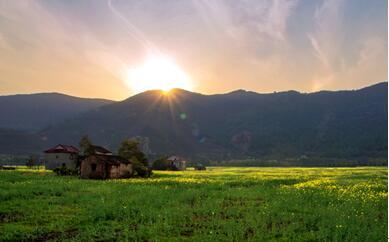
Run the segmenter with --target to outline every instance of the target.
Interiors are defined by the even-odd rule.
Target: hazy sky
[[[168,0],[106,1],[100,0],[26,1],[0,0],[0,94],[47,92],[60,92],[83,97],[98,97],[121,100],[135,93],[124,82],[126,70],[140,64],[151,51],[157,51],[169,56],[190,76],[194,83],[193,91],[205,93],[224,93],[238,88],[260,92],[269,92],[293,89],[304,92],[320,90],[354,89],[387,80],[387,0],[286,0],[282,1],[258,0]]]

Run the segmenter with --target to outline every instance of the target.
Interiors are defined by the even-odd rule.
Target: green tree
[[[170,168],[169,162],[167,160],[168,157],[166,156],[162,157],[161,157],[157,159],[153,162],[153,169],[156,170],[169,170]]]
[[[136,174],[142,177],[147,177],[151,175],[151,171],[148,166],[148,161],[146,156],[139,148],[139,143],[135,140],[127,139],[123,141],[122,142],[117,153],[121,156],[132,161],[134,170]]]
[[[28,159],[26,163],[26,166],[31,169],[32,169],[32,168],[36,163],[36,159],[35,157],[31,155]]]
[[[87,135],[86,135],[82,137],[79,143],[80,149],[81,149],[81,153],[86,156],[90,155],[94,153],[92,146],[92,143]]]

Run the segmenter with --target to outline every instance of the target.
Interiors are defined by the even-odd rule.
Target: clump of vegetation
[[[39,160],[37,156],[32,155],[31,154],[27,160],[26,165],[29,169],[36,168],[36,166],[39,170]]]
[[[61,167],[54,168],[53,171],[55,173],[58,175],[65,176],[74,175],[78,175],[78,170],[76,169],[72,169],[65,166],[61,166]]]
[[[173,167],[170,166],[170,162],[166,159],[169,157],[165,156],[159,158],[154,161],[152,166],[154,170],[173,170]]]
[[[169,171],[179,171],[180,169],[174,164],[170,161],[169,162],[168,157],[164,156],[164,157],[159,158],[154,161],[152,166],[154,170]]]
[[[197,163],[194,167],[195,170],[206,170],[206,168],[203,164],[199,163]]]
[[[0,170],[16,170],[16,167],[8,166],[6,166],[0,165]]]
[[[92,155],[94,152],[92,145],[92,143],[87,135],[86,135],[82,137],[79,143],[81,155],[86,156]]]
[[[118,151],[118,154],[124,158],[131,160],[133,165],[134,173],[135,176],[146,177],[150,177],[152,173],[152,171],[150,167],[149,166],[148,161],[146,156],[139,148],[139,142],[136,142],[138,141],[131,139],[127,139],[129,140],[124,140],[121,144]]]

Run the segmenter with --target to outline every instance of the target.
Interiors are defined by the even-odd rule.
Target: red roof
[[[68,145],[64,145],[60,144],[54,147],[44,151],[46,153],[79,153],[79,151],[76,147]]]

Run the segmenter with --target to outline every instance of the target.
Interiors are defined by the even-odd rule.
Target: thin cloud
[[[58,91],[83,96],[99,96],[116,99],[125,98],[133,93],[125,87],[122,73],[130,66],[139,64],[150,49],[161,51],[175,59],[197,83],[196,92],[218,93],[241,88],[263,92],[296,89],[302,91],[309,91],[321,89],[334,89],[363,86],[386,79],[387,68],[387,24],[381,24],[387,20],[387,11],[383,6],[388,3],[377,1],[366,2],[338,0],[314,1],[288,0],[261,1],[251,0],[236,0],[148,1],[43,1],[0,1],[0,66],[2,77],[8,84],[2,86],[1,93],[13,92],[22,86],[28,87],[33,91]],[[94,91],[90,92],[91,85]]]
[[[201,15],[208,24],[215,24],[225,31],[230,37],[242,39],[240,37],[235,35],[243,34],[250,35],[255,38],[268,38],[281,41],[284,41],[286,36],[288,19],[293,13],[299,1],[295,0],[256,1],[249,0],[239,1],[209,1],[201,0],[199,1],[193,1]]]

